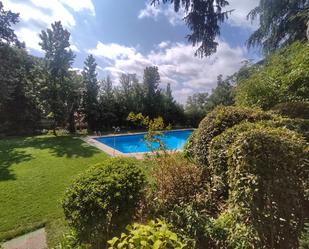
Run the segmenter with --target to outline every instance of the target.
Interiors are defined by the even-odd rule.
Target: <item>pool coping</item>
[[[149,155],[153,155],[157,153],[158,152],[144,152],[128,153],[124,153],[107,145],[96,140],[96,138],[103,137],[122,136],[126,135],[126,136],[142,134],[144,134],[147,132],[138,132],[136,133],[130,133],[114,134],[112,133],[107,135],[99,136],[88,136],[81,138],[83,141],[99,149],[104,152],[113,157],[134,157],[137,159],[142,159],[146,156]],[[170,130],[171,131],[178,131],[195,130],[191,128],[186,128],[188,129],[184,129]],[[168,153],[173,153],[183,151],[181,150],[169,150]]]

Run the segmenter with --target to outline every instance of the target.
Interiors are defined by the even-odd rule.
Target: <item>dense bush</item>
[[[309,223],[306,223],[305,226],[305,228],[300,238],[299,245],[299,249],[309,249]]]
[[[273,118],[272,114],[267,113],[257,110],[244,108],[234,107],[218,107],[213,111],[206,116],[201,122],[197,131],[196,136],[194,148],[194,154],[195,158],[199,164],[206,166],[208,163],[207,159],[208,155],[209,144],[214,137],[217,136],[227,129],[231,127],[244,121],[254,122],[261,120],[268,120]]]
[[[231,147],[229,151],[228,172],[228,180],[230,189],[229,198],[229,208],[238,210],[239,223],[243,224],[257,235],[258,239],[252,247],[245,248],[276,248],[284,249],[297,248],[298,240],[304,221],[304,195],[303,182],[305,181],[304,174],[308,169],[308,164],[305,164],[305,143],[302,138],[296,133],[280,128],[267,128],[263,129],[254,129],[241,133]],[[229,236],[235,235],[234,226],[229,231]]]
[[[208,186],[204,183],[207,176],[203,174],[203,169],[180,155],[168,155],[156,159],[155,166],[152,173],[151,178],[154,179],[155,185],[150,191],[147,201],[148,210],[151,210],[147,217],[159,217],[167,221],[172,224],[174,229],[184,240],[188,244],[189,248],[205,248],[205,245],[209,243],[209,239],[205,233],[205,227],[210,223],[210,215],[214,215],[220,212],[217,203],[209,195]]]
[[[108,241],[109,245],[109,249],[115,249],[121,248],[132,249],[139,248],[170,249],[177,249],[186,248],[186,244],[181,241],[177,235],[177,234],[171,231],[169,225],[164,222],[160,220],[155,221],[151,220],[147,225],[139,224],[135,224],[127,227],[128,233],[126,234],[122,232],[121,237],[114,237],[112,240]]]
[[[271,109],[277,114],[291,118],[309,119],[309,102],[289,102],[285,103],[282,103],[278,104]]]
[[[71,227],[76,233],[78,240],[82,242],[91,244],[93,248],[104,248],[106,241],[113,236],[118,234],[125,226],[131,222],[137,206],[140,200],[145,183],[145,177],[141,170],[137,165],[136,160],[119,158],[107,159],[102,163],[91,168],[77,178],[70,188],[67,189],[63,203],[65,217]]]
[[[250,76],[238,82],[236,94],[236,104],[251,107],[259,107],[266,110],[270,109],[279,103],[299,101],[309,101],[309,56],[309,43],[303,43],[297,42],[282,49],[266,58],[262,64],[254,66],[254,67]]]
[[[150,200],[156,200],[153,204],[155,208],[161,211],[164,210],[169,210],[178,204],[185,203],[189,203],[197,200],[203,195],[205,191],[203,179],[203,174],[202,169],[194,164],[183,158],[179,158],[175,155],[171,155],[169,156],[165,156],[157,159],[155,168],[153,169],[152,176],[155,182],[155,185],[151,195]]]
[[[194,154],[194,147],[197,131],[198,130],[194,130],[190,136],[187,140],[185,144],[183,149],[183,153],[186,158],[192,158]]]

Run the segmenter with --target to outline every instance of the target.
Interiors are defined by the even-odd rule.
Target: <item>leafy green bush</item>
[[[298,238],[302,229],[305,215],[304,210],[304,194],[303,183],[306,179],[305,178],[304,172],[308,172],[308,164],[305,163],[306,155],[306,146],[302,137],[297,133],[281,128],[266,128],[262,129],[252,129],[240,134],[232,145],[229,151],[228,172],[228,179],[230,191],[228,204],[230,209],[235,209],[239,210],[239,219],[240,224],[244,224],[258,236],[260,245],[256,245],[246,248],[296,248],[298,243]],[[231,235],[235,234],[234,227],[228,232]]]
[[[122,233],[120,238],[115,237],[111,240],[108,241],[109,245],[109,249],[116,249],[123,248],[130,249],[141,248],[168,249],[177,249],[186,248],[186,244],[181,241],[177,235],[177,234],[171,231],[169,225],[164,222],[160,220],[155,221],[151,220],[147,225],[139,224],[134,224],[131,226],[127,226],[128,234]]]
[[[291,118],[309,119],[309,102],[289,102],[285,103],[282,103],[278,104],[271,109],[277,114]]]
[[[309,56],[309,42],[304,43],[296,42],[295,43],[282,49],[266,58],[263,64],[257,65],[254,68],[250,76],[238,82],[236,90],[236,104],[243,106],[254,107],[259,107],[266,110],[270,109],[279,103],[299,101],[309,101]]]
[[[183,153],[186,158],[192,158],[194,154],[194,146],[197,132],[195,131],[197,130],[194,130],[186,142],[183,149]]]
[[[307,223],[306,222],[305,227],[304,231],[303,231],[299,241],[299,249],[309,249],[309,223]]]
[[[87,248],[83,246],[78,243],[78,240],[75,232],[73,231],[71,231],[65,234],[64,234],[61,240],[57,246],[52,249],[84,249]]]
[[[141,170],[137,165],[137,161],[132,159],[117,158],[113,158],[105,161],[100,164],[94,166],[81,175],[74,182],[71,187],[67,189],[63,203],[64,215],[70,226],[75,232],[80,242],[91,244],[95,248],[101,248],[105,246],[107,240],[115,235],[131,222],[137,206],[142,196],[143,190],[145,183],[145,177]]]
[[[194,148],[194,154],[195,158],[199,164],[207,166],[208,162],[208,153],[209,145],[212,139],[220,134],[227,129],[243,121],[254,122],[261,120],[269,120],[273,118],[271,114],[260,111],[259,110],[243,108],[235,107],[221,107],[223,106],[217,108],[206,116],[201,122],[197,131]]]

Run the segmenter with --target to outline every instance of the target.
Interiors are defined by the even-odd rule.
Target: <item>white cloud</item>
[[[71,44],[70,48],[72,51],[77,53],[81,51],[79,49],[75,44]]]
[[[145,55],[141,54],[136,48],[128,47],[114,43],[110,44],[106,44],[99,42],[95,49],[88,50],[101,59],[106,59],[110,60],[110,66],[104,68],[114,79],[116,84],[121,73],[136,73],[141,78],[143,71],[145,67],[154,65],[158,66],[161,78],[162,86],[166,86],[166,83],[171,83],[174,93],[175,98],[180,102],[185,103],[187,97],[195,92],[204,91],[210,91],[215,87],[218,74],[225,76],[231,75],[241,67],[241,62],[245,60],[246,50],[240,47],[232,48],[226,42],[219,41],[219,45],[217,53],[207,58],[201,59],[194,56],[195,49],[190,45],[179,43],[166,43],[161,49],[157,44],[156,49]]]
[[[49,27],[51,23],[55,22],[60,20],[65,28],[71,28],[76,25],[76,21],[72,12],[87,11],[94,15],[95,15],[95,11],[94,6],[91,0],[73,1],[75,0],[29,0],[29,3],[16,2],[12,0],[3,0],[4,8],[12,10],[20,14],[21,21],[16,31],[18,38],[26,43],[27,48],[29,48],[40,51],[40,48],[38,44],[38,35],[42,29]]]
[[[227,22],[229,24],[232,26],[247,28],[254,29],[256,28],[256,23],[252,23],[247,19],[247,15],[252,9],[258,5],[259,0],[229,0],[230,5],[228,5],[224,10],[234,10],[230,16]],[[139,19],[146,18],[153,18],[154,20],[158,20],[158,18],[162,16],[167,18],[168,20],[173,26],[181,24],[184,24],[183,19],[185,12],[181,8],[177,14],[174,10],[173,5],[169,4],[162,4],[152,5],[148,3],[144,9],[140,10],[138,17]]]
[[[160,16],[164,16],[168,20],[171,25],[175,26],[181,24],[183,24],[183,19],[185,15],[185,13],[181,8],[177,14],[174,10],[173,6],[169,4],[169,5],[160,4],[152,5],[148,3],[146,5],[144,9],[140,10],[138,17],[139,19],[148,18],[152,18],[157,21]]]

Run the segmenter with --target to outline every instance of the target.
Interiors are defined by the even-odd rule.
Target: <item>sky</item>
[[[2,0],[5,9],[20,13],[20,23],[14,27],[18,38],[26,43],[27,50],[32,54],[38,56],[45,56],[39,45],[40,39],[38,33],[49,28],[51,23],[60,20],[65,28],[71,33],[71,48],[76,55],[74,69],[82,69],[84,61],[88,54],[93,54],[97,61],[97,69],[99,80],[109,75],[117,86],[119,77],[123,73],[135,73],[142,81],[143,69],[148,66],[158,66],[161,77],[161,87],[165,88],[167,83],[171,84],[174,97],[179,103],[185,103],[187,97],[197,92],[210,92],[216,85],[217,76],[221,73],[224,77],[234,73],[242,66],[245,60],[257,60],[262,57],[257,49],[248,50],[245,43],[250,34],[257,28],[256,23],[252,23],[245,18],[250,10],[257,6],[259,0],[229,0],[230,4],[226,9],[234,10],[226,23],[222,25],[221,35],[217,39],[219,45],[217,53],[207,58],[194,57],[194,53],[197,48],[186,42],[186,35],[190,33],[183,21],[184,12],[175,13],[171,5],[164,5],[152,6],[148,0]]]

